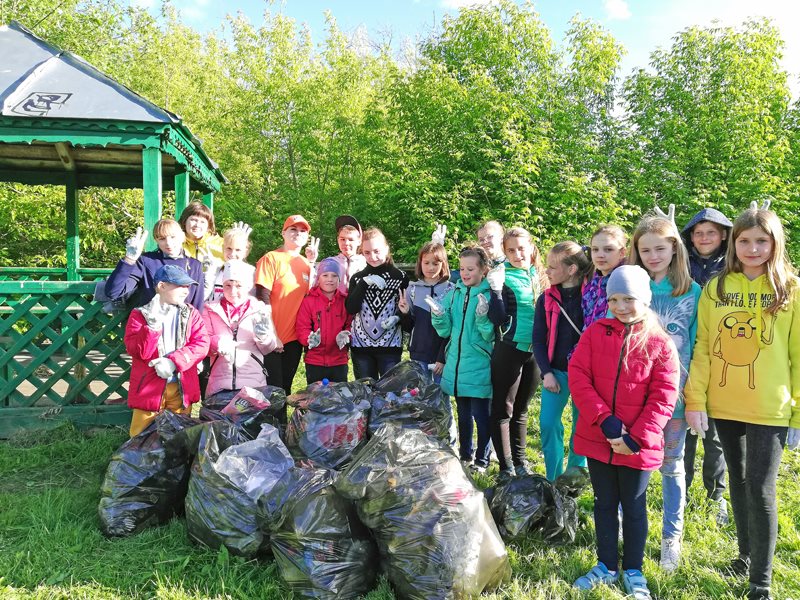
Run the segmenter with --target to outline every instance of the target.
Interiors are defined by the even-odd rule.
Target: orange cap
[[[310,225],[303,216],[299,215],[290,215],[285,221],[283,225],[282,231],[284,231],[290,227],[294,226],[297,227],[303,227],[310,232]]]

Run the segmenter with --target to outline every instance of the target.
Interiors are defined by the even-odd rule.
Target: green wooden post
[[[214,207],[214,191],[203,194],[203,204],[207,206],[213,213]]]
[[[157,244],[152,235],[154,224],[161,218],[162,210],[162,156],[159,148],[144,148],[142,160],[143,170],[144,212],[144,228],[149,234],[146,245],[146,250],[156,250]]]
[[[69,175],[66,186],[66,243],[67,281],[76,281],[80,280],[78,272],[80,265],[80,234],[77,181],[75,172],[73,170]]]
[[[188,171],[184,171],[175,173],[174,187],[175,193],[175,218],[178,219],[189,202],[190,194],[190,177]]]

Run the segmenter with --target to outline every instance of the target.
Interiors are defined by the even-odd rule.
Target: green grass
[[[129,599],[151,598],[163,600],[238,599],[282,599],[290,596],[271,561],[248,561],[196,546],[189,542],[182,519],[126,539],[107,540],[101,535],[96,511],[101,483],[110,454],[128,437],[120,428],[80,432],[67,425],[47,432],[31,433],[0,443],[0,597],[15,599]],[[644,570],[657,599],[740,599],[747,583],[724,576],[721,569],[737,551],[733,525],[720,530],[704,503],[700,480],[692,488],[692,506],[687,510],[683,563],[677,572],[668,576],[658,569],[661,523],[660,475],[654,473],[649,490],[650,528]],[[580,497],[581,524],[575,544],[558,548],[532,541],[509,547],[514,579],[488,598],[538,599],[585,598],[624,598],[620,589],[605,588],[585,595],[571,591],[570,583],[595,563],[590,492]],[[779,477],[780,520],[773,589],[776,599],[800,598],[800,452],[786,452]],[[536,471],[544,471],[537,447],[538,431],[535,399],[531,419],[528,454]],[[394,596],[385,581],[366,598],[370,600],[388,600]],[[478,479],[482,487],[492,483],[492,474]],[[299,372],[297,384],[305,378]]]

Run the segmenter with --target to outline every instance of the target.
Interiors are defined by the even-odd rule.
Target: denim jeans
[[[474,458],[475,465],[485,467],[489,465],[490,444],[491,440],[490,433],[490,399],[466,397],[456,397],[458,417],[459,451],[460,460],[473,461],[472,423],[474,419],[478,434],[477,447]]]
[[[723,500],[723,494],[726,488],[725,478],[726,464],[713,418],[708,417],[708,429],[703,440],[704,454],[702,461],[702,479],[709,499],[718,502]],[[699,436],[695,435],[687,433],[684,459],[687,499],[690,487],[694,477],[696,452]]]
[[[401,361],[402,348],[351,348],[351,356],[353,365],[354,375],[356,379],[370,377],[377,380],[392,367]]]
[[[776,543],[778,523],[777,514],[776,485],[779,467],[788,430],[785,426],[759,425],[728,420],[715,419],[729,473],[730,496],[737,532],[739,553],[751,557],[749,580],[752,586],[770,587],[774,552]]]
[[[687,421],[683,418],[672,418],[667,424],[664,430],[664,459],[660,471],[662,476],[663,514],[662,537],[666,539],[673,538],[680,538],[683,531],[685,495],[684,450],[687,431]]]
[[[564,472],[564,429],[562,421],[562,415],[570,396],[567,373],[563,371],[553,370],[552,373],[558,382],[560,389],[559,393],[550,392],[543,387],[541,394],[540,426],[542,451],[544,456],[547,480],[552,481]],[[586,458],[575,453],[573,443],[578,417],[578,411],[573,401],[572,406],[572,428],[570,437],[567,467],[586,467]]]

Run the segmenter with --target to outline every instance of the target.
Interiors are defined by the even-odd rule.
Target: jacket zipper
[[[470,288],[466,286],[466,293],[462,310],[462,318],[461,329],[459,333],[458,344],[458,351],[454,376],[454,396],[458,397],[457,383],[458,385],[458,376],[462,351],[462,340],[465,327],[467,310],[470,297]]]
[[[234,352],[232,364],[232,389],[238,389],[236,385],[237,372],[236,367],[236,354],[237,350],[234,344]],[[237,342],[238,330],[238,324],[236,329],[232,330],[232,335],[234,342]]]
[[[625,325],[625,332],[621,349],[614,383],[612,399],[612,405],[611,409],[612,415],[616,416],[615,412],[616,400],[619,379],[623,360],[629,335],[631,330],[631,326]],[[609,464],[613,461],[613,447],[610,451]]]

